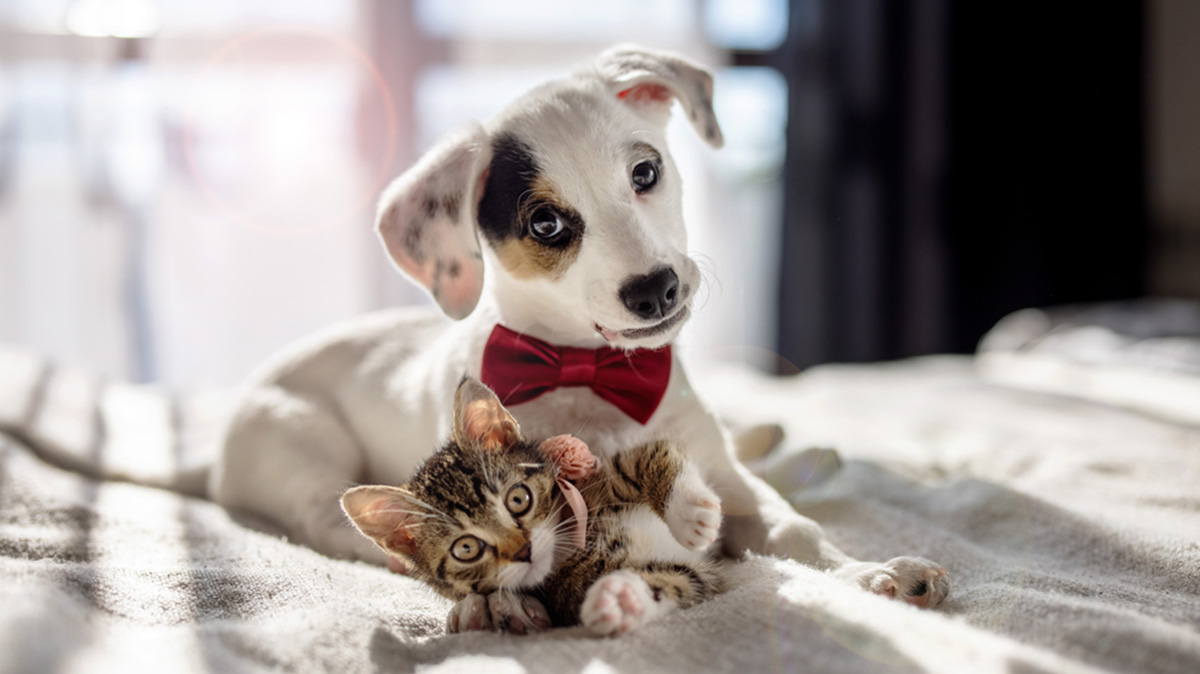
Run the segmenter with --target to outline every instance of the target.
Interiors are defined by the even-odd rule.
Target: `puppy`
[[[881,565],[856,562],[830,544],[821,530],[735,460],[728,434],[692,391],[682,366],[668,348],[687,320],[700,275],[689,256],[681,206],[682,185],[663,133],[676,100],[696,132],[715,149],[724,142],[712,106],[712,78],[706,70],[674,54],[626,46],[603,52],[590,67],[534,89],[487,122],[450,133],[383,192],[375,226],[395,267],[429,291],[442,311],[394,310],[341,325],[291,347],[254,376],[224,437],[222,452],[210,484],[211,496],[225,507],[273,520],[292,537],[325,554],[384,563],[379,550],[347,524],[338,505],[338,493],[359,482],[400,484],[451,433],[456,386],[465,374],[496,388],[527,438],[573,433],[602,455],[668,437],[706,468],[724,509],[723,545],[732,555],[747,550],[784,556],[838,573],[877,593],[923,605],[940,603],[948,588],[944,570],[925,560],[903,557]],[[552,372],[536,382],[524,381],[547,363],[529,364],[534,355],[550,361]],[[612,381],[597,383],[604,362],[620,366]]]

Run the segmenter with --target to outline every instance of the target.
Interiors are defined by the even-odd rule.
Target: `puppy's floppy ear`
[[[446,135],[413,166],[386,188],[379,203],[376,228],[391,259],[399,269],[430,292],[445,313],[453,319],[463,319],[475,308],[482,291],[484,268],[476,231],[477,205],[482,192],[484,176],[491,159],[492,149],[490,138],[477,122]]]
[[[414,534],[427,515],[421,512],[424,508],[411,498],[411,493],[403,488],[387,486],[361,486],[350,489],[342,495],[341,502],[344,511],[361,533],[372,539],[382,550],[398,556],[410,558],[415,557],[417,546]]]
[[[492,390],[477,380],[468,377],[463,379],[456,392],[454,410],[454,440],[461,446],[480,448],[490,450],[502,450],[521,440],[520,430],[517,422],[503,406]]]
[[[711,73],[702,67],[676,54],[642,48],[632,45],[619,45],[604,52],[596,59],[595,66],[614,95],[641,114],[665,125],[673,98],[680,102],[695,131],[712,147],[719,148],[723,145],[723,137],[712,108],[713,84]]]

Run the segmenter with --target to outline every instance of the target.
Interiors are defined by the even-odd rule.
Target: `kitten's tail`
[[[0,443],[7,439],[24,445],[46,462],[96,479],[125,481],[206,497],[208,476],[216,457],[217,439],[230,406],[230,397],[221,395],[176,396],[152,387],[112,381],[74,369],[63,367],[23,351],[0,349]]]

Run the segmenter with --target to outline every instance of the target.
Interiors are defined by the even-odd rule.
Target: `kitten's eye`
[[[636,192],[641,193],[650,189],[658,182],[658,171],[654,164],[648,161],[637,164],[632,170],[631,179]]]
[[[482,541],[478,538],[474,536],[464,536],[459,538],[452,544],[451,553],[457,560],[464,562],[472,562],[478,560],[481,556],[485,547]]]
[[[529,228],[532,235],[536,238],[545,241],[553,240],[564,232],[565,226],[559,216],[551,210],[543,208],[535,212],[531,218]]]
[[[505,502],[506,506],[511,513],[516,516],[520,516],[526,513],[530,508],[532,501],[532,496],[530,491],[525,485],[516,485],[509,490],[506,496]]]

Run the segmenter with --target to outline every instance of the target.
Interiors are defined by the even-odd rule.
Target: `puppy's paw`
[[[448,632],[453,633],[476,631],[489,631],[493,629],[490,611],[489,612],[487,597],[479,594],[471,594],[459,602],[452,608],[448,617],[447,628]]]
[[[923,608],[935,608],[949,595],[950,583],[946,570],[931,561],[917,557],[898,557],[884,563],[856,563],[838,573],[867,590],[890,599],[898,600]]]
[[[645,623],[657,612],[653,594],[646,581],[636,574],[625,570],[619,570],[601,577],[587,591],[580,613],[580,622],[593,633],[603,636],[612,636],[625,633]]]
[[[679,477],[675,485],[665,511],[665,519],[672,534],[679,543],[691,550],[703,550],[717,539],[722,519],[720,503],[720,499],[698,474],[685,474]]]
[[[496,592],[488,595],[487,602],[492,628],[498,631],[521,635],[541,632],[551,627],[551,621],[547,611],[539,600],[527,595],[510,592]]]

